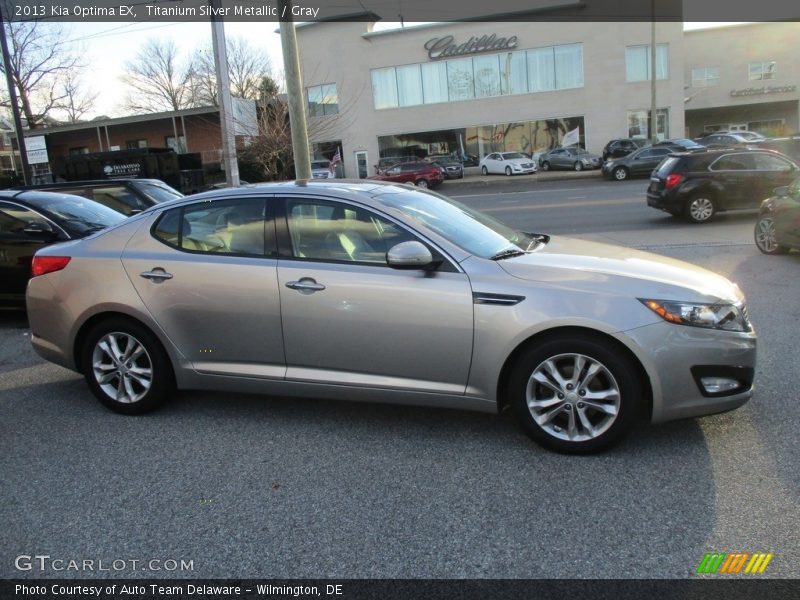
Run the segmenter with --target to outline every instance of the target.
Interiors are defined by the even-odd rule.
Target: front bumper
[[[639,357],[650,378],[653,395],[651,422],[655,423],[714,414],[738,408],[744,404],[752,397],[753,391],[752,375],[756,366],[756,332],[739,333],[672,324],[664,322],[646,326],[624,332],[624,337],[640,350]],[[710,395],[703,390],[698,372],[705,376],[734,377],[741,383],[739,387],[727,393]]]

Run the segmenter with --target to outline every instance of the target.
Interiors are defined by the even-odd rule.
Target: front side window
[[[789,162],[779,157],[766,154],[756,154],[755,157],[756,169],[764,171],[783,171],[781,172],[791,171],[793,167]]]
[[[153,231],[153,235],[158,239],[172,246],[188,251],[212,254],[229,254],[253,256],[265,256],[265,200],[238,199],[200,203],[167,211],[162,215]]]
[[[727,155],[720,158],[711,165],[711,170],[716,171],[740,171],[753,170],[755,166],[752,155],[744,154],[735,154],[733,155]]]
[[[651,68],[651,46],[647,45],[631,46],[626,48],[626,81],[630,82],[647,81],[652,79]],[[656,44],[656,78],[659,80],[667,79],[669,75],[669,69],[668,44]]]
[[[383,266],[387,265],[386,253],[396,244],[416,239],[409,233],[395,224],[364,209],[336,202],[311,200],[294,200],[289,202],[287,213],[287,221],[292,247],[292,253],[295,258],[314,260],[368,263]]]
[[[749,63],[748,70],[749,80],[770,80],[775,78],[777,66],[776,61],[767,62]]]

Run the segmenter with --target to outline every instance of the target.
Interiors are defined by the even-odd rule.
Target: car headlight
[[[668,322],[677,324],[730,331],[741,332],[751,331],[744,304],[738,305],[720,303],[712,304],[646,299],[638,299],[646,306]]]

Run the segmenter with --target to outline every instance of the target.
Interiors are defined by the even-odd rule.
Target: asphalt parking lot
[[[611,452],[591,457],[564,457],[539,448],[518,430],[511,416],[406,407],[184,391],[161,410],[144,417],[125,417],[109,412],[93,399],[78,375],[42,361],[31,351],[24,315],[0,313],[0,452],[4,482],[0,490],[0,577],[92,577],[98,572],[18,571],[14,557],[43,553],[62,560],[192,560],[192,571],[123,569],[99,574],[104,577],[447,578],[691,578],[705,552],[774,552],[764,577],[800,578],[800,447],[797,443],[800,380],[796,340],[800,325],[799,253],[776,257],[762,256],[752,243],[752,216],[728,217],[701,227],[670,221],[668,229],[593,229],[588,219],[572,218],[570,234],[614,241],[697,263],[728,276],[745,290],[760,342],[755,398],[737,412],[641,429]]]

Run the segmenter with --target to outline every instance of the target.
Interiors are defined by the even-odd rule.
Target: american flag
[[[341,160],[340,148],[337,147],[337,151],[336,152],[331,160],[331,165],[333,166],[342,161]]]

